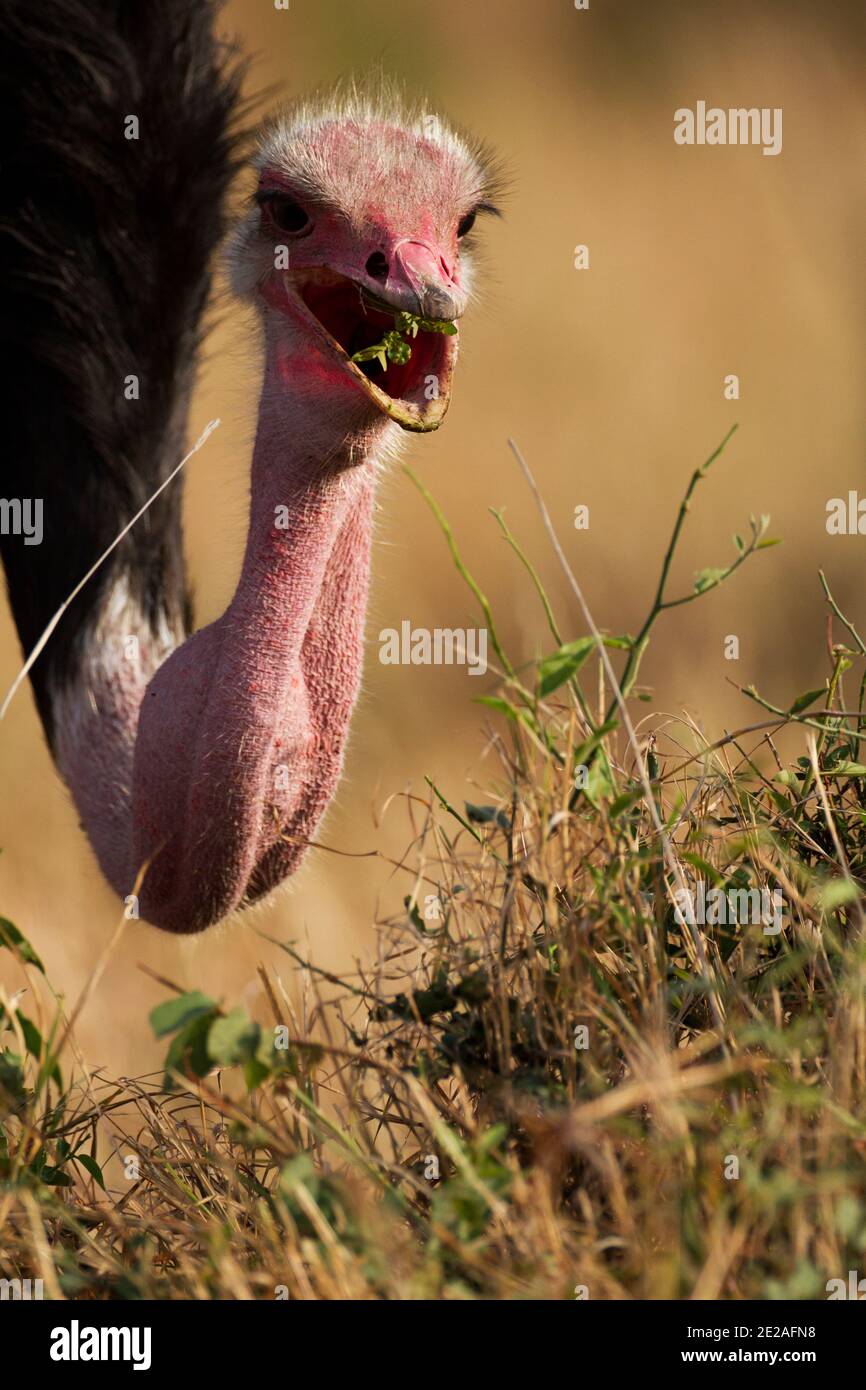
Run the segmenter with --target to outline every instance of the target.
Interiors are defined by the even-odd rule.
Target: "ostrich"
[[[410,111],[389,90],[366,96],[351,88],[324,101],[299,103],[263,129],[254,158],[256,192],[227,240],[230,288],[258,310],[263,348],[263,373],[251,474],[249,524],[240,580],[223,616],[194,631],[181,549],[180,478],[167,485],[71,603],[29,673],[50,749],[106,879],[123,898],[137,892],[141,917],[172,933],[195,933],[264,896],[296,869],[338,783],[360,673],[377,471],[393,457],[403,432],[438,428],[448,404],[459,335],[449,331],[466,308],[470,284],[466,240],[479,211],[494,211],[494,172],[486,153],[435,118]],[[5,497],[44,500],[44,537],[38,547],[10,534],[1,539],[10,605],[26,653],[76,585],[180,460],[213,252],[224,234],[223,207],[236,164],[240,67],[214,39],[212,0],[5,0],[0,26],[6,82],[15,94],[0,188],[8,400]],[[393,357],[373,352],[397,324],[405,331]]]

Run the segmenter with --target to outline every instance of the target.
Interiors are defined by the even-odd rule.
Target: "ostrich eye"
[[[458,239],[464,237],[472,228],[476,219],[476,211],[472,210],[463,216],[458,225],[457,232]]]
[[[268,208],[270,216],[277,229],[289,234],[297,235],[311,228],[310,218],[302,206],[289,195],[280,193],[268,193],[259,199],[260,203]]]

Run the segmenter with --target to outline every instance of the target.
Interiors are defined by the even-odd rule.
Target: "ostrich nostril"
[[[385,281],[389,273],[389,264],[385,255],[378,251],[371,254],[366,263],[366,271],[373,278],[379,281]]]

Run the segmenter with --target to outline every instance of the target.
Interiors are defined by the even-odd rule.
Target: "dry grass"
[[[199,1298],[823,1298],[828,1280],[862,1268],[866,1246],[866,959],[863,910],[866,862],[862,697],[846,706],[845,685],[863,670],[866,647],[827,593],[837,630],[826,687],[779,711],[754,693],[767,718],[710,746],[687,720],[632,721],[642,643],[671,601],[664,582],[687,509],[679,517],[653,606],[612,691],[610,657],[598,639],[565,644],[543,593],[555,655],[518,673],[498,645],[492,613],[484,616],[503,671],[488,741],[499,762],[481,806],[450,806],[445,787],[405,801],[412,841],[397,872],[408,876],[404,912],[379,926],[376,966],[340,980],[284,948],[306,983],[307,1006],[299,1019],[278,976],[261,972],[272,1017],[260,1023],[203,996],[171,992],[151,1021],[171,1041],[166,1078],[91,1077],[73,1049],[73,1081],[61,1077],[57,1060],[67,1025],[45,993],[35,1018],[32,993],[3,1001],[0,1065],[0,1276],[41,1278],[52,1296]],[[779,930],[753,917],[720,923],[678,921],[674,894],[699,882],[724,892],[780,892]],[[725,579],[765,538],[759,522],[727,571],[703,571],[688,602]],[[4,935],[32,986],[41,966],[8,923]],[[782,728],[798,759],[783,769],[776,735]],[[709,465],[692,477],[689,500]]]

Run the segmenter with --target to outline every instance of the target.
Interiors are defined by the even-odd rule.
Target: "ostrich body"
[[[181,549],[179,486],[172,482],[73,603],[31,672],[37,704],[56,760],[106,878],[123,898],[137,890],[142,918],[173,932],[197,932],[265,894],[295,870],[339,781],[349,722],[359,686],[377,470],[394,454],[402,432],[436,429],[447,409],[458,336],[418,331],[409,362],[357,364],[349,359],[394,328],[396,310],[452,323],[467,307],[468,269],[461,243],[479,209],[490,208],[490,172],[482,154],[430,117],[413,116],[389,99],[350,95],[319,105],[299,105],[264,130],[255,159],[257,192],[229,240],[230,283],[260,314],[264,366],[252,467],[249,528],[239,583],[225,614],[192,634]],[[11,0],[2,24],[17,69],[19,153],[3,198],[6,290],[13,298],[19,424],[5,493],[45,498],[45,538],[38,555],[11,536],[2,541],[10,599],[25,651],[81,576],[180,458],[199,325],[234,159],[231,126],[239,78],[213,39],[211,6],[199,0],[60,0],[33,21],[24,0]],[[138,114],[139,138],[123,147],[126,113]],[[122,386],[132,373],[140,382],[140,399],[126,400]]]

